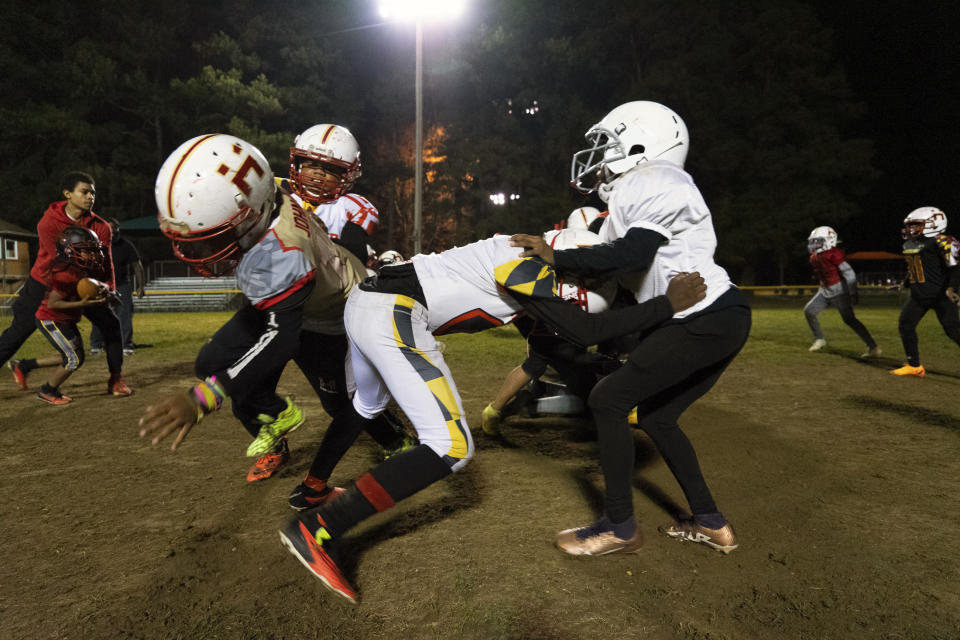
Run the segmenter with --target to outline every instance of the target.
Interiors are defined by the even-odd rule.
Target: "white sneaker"
[[[861,359],[865,359],[876,358],[881,356],[883,352],[879,346],[874,346],[876,347],[869,348],[867,352],[866,352],[861,355]]]
[[[809,351],[814,352],[822,350],[826,345],[825,339],[816,339],[813,343],[809,349]]]

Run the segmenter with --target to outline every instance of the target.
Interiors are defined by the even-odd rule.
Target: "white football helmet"
[[[582,193],[589,193],[598,189],[600,184],[607,183],[640,163],[657,159],[664,159],[683,167],[689,146],[689,136],[685,123],[674,111],[659,103],[647,101],[634,101],[619,105],[586,132],[585,138],[591,146],[574,154],[571,167],[571,184]]]
[[[935,237],[945,231],[947,226],[947,218],[944,212],[937,208],[928,206],[915,209],[906,216],[903,223],[902,235],[904,239],[915,239],[922,236]]]
[[[568,216],[567,221],[566,228],[571,229],[580,229],[587,230],[592,222],[600,216],[600,211],[593,207],[582,207],[575,210]]]
[[[205,277],[215,277],[232,273],[244,253],[264,236],[271,222],[276,190],[272,172],[263,154],[251,144],[233,136],[222,134],[207,134],[190,139],[179,146],[164,162],[156,178],[155,195],[161,232],[172,241],[174,254]]]
[[[403,256],[398,252],[394,250],[387,250],[380,254],[378,258],[378,262],[380,266],[385,266],[404,262]]]
[[[568,282],[558,278],[558,293],[559,297],[577,304],[585,311],[593,313],[598,313],[608,309],[616,293],[616,284],[611,281],[604,282],[601,286],[589,289],[581,282],[577,280],[572,280]],[[598,235],[583,229],[566,229],[546,231],[543,236],[545,241],[556,250],[583,248],[602,243]]]
[[[293,189],[300,197],[314,205],[335,200],[348,192],[361,175],[361,166],[359,145],[350,131],[342,126],[330,124],[318,124],[307,129],[296,138],[290,152],[289,178]],[[326,188],[325,181],[313,178],[302,171],[302,163],[307,160],[319,161],[325,171],[339,175],[339,182],[333,190]]]
[[[834,229],[828,226],[821,226],[813,229],[808,238],[808,249],[810,253],[820,253],[835,247],[838,242],[838,236]]]

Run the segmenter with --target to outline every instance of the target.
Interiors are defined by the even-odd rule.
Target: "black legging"
[[[6,363],[26,341],[36,328],[35,314],[45,296],[46,286],[29,276],[11,306],[13,318],[11,324],[0,336],[0,366]]]
[[[956,305],[943,295],[932,301],[918,301],[911,295],[902,308],[899,320],[899,331],[908,363],[912,366],[920,366],[918,337],[916,330],[917,325],[928,310],[933,309],[947,336],[960,346],[960,316]]]
[[[647,335],[633,352],[625,365],[597,383],[589,397],[589,404],[597,425],[601,460],[606,486],[606,514],[613,523],[623,522],[633,515],[632,485],[635,451],[631,429],[626,418],[634,406],[638,406],[639,425],[652,439],[683,490],[693,514],[715,513],[717,508],[701,472],[695,450],[676,422],[685,409],[709,390],[743,346],[749,334],[751,319],[749,307],[731,306],[700,315],[685,322],[664,325]]]

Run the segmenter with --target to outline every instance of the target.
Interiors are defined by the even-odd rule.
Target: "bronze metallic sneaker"
[[[672,524],[659,527],[659,531],[670,537],[686,541],[705,544],[726,554],[736,549],[738,545],[732,526],[728,523],[719,529],[711,529],[698,524],[692,519],[685,519]]]
[[[599,530],[598,525],[579,528],[574,528],[562,531],[557,535],[556,544],[559,549],[571,555],[582,556],[596,556],[619,552],[624,553],[634,552],[642,546],[644,542],[642,531],[638,523],[635,534],[630,538],[626,539],[618,538],[612,530]]]

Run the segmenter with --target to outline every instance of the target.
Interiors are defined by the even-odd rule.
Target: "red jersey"
[[[50,309],[46,303],[51,291],[57,291],[62,298],[67,301],[73,301],[80,300],[77,290],[77,284],[79,280],[87,276],[86,272],[71,264],[62,270],[48,270],[47,277],[42,281],[48,288],[47,294],[37,311],[35,315],[37,319],[62,323],[78,323],[82,314],[82,309]]]
[[[92,230],[98,237],[104,248],[107,258],[106,272],[101,276],[94,276],[109,285],[111,289],[115,288],[111,253],[112,237],[112,230],[109,223],[91,211],[82,213],[75,221],[65,212],[66,200],[52,203],[45,212],[37,226],[39,245],[38,253],[30,274],[33,279],[42,283],[46,281],[51,262],[57,256],[56,243],[61,231],[70,226],[82,226]]]
[[[810,263],[815,275],[819,281],[821,287],[826,288],[836,284],[843,279],[839,271],[839,266],[845,262],[845,255],[842,249],[835,247],[819,253],[814,253],[810,255]]]

